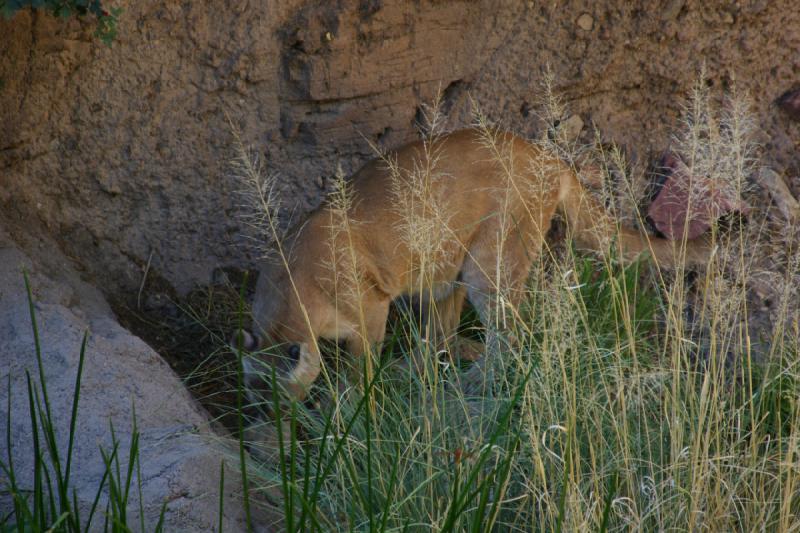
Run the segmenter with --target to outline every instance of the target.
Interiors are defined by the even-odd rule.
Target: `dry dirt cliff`
[[[317,205],[339,163],[347,173],[372,156],[366,138],[389,147],[413,138],[420,105],[429,102],[441,86],[451,127],[470,121],[469,94],[491,118],[527,135],[541,128],[534,116],[544,66],[549,65],[571,112],[643,159],[666,147],[679,115],[680,104],[705,63],[707,84],[722,90],[736,80],[738,88],[750,91],[765,145],[764,161],[789,177],[798,191],[800,125],[778,111],[773,101],[800,79],[800,13],[791,1],[700,2],[676,0],[668,2],[505,2],[501,1],[393,2],[370,0],[253,2],[232,0],[205,2],[123,2],[118,36],[110,48],[92,39],[89,24],[26,12],[0,24],[0,205],[5,216],[38,221],[107,293],[128,299],[139,288],[145,268],[181,293],[209,281],[215,268],[248,265],[250,258],[242,243],[234,184],[225,174],[231,151],[230,118],[281,177],[303,211]]]

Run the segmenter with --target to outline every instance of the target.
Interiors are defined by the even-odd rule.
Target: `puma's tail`
[[[656,237],[651,237],[634,230],[618,226],[615,220],[597,200],[583,188],[573,171],[565,170],[561,177],[560,208],[566,218],[572,235],[579,248],[602,252],[608,250],[612,242],[616,243],[624,260],[632,260],[645,252],[650,252],[660,265],[672,268],[681,263],[687,266],[704,266],[708,264],[712,251],[710,246],[700,238],[685,242],[685,248],[680,241],[672,241]]]

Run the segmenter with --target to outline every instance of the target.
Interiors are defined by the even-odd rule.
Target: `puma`
[[[499,296],[511,307],[519,303],[523,286],[556,212],[563,213],[577,247],[604,252],[615,237],[621,256],[627,260],[649,250],[660,264],[673,267],[677,243],[618,228],[603,206],[584,190],[572,168],[529,141],[510,133],[462,130],[433,139],[427,145],[420,141],[405,145],[385,158],[366,163],[349,181],[349,204],[345,210],[347,230],[343,230],[341,208],[326,202],[290,233],[281,246],[283,260],[265,266],[261,271],[254,296],[252,333],[243,333],[243,347],[253,352],[271,346],[291,363],[281,380],[290,394],[301,400],[322,369],[318,338],[344,341],[349,352],[357,357],[383,341],[391,302],[401,297],[416,297],[427,306],[436,308],[441,336],[445,338],[456,330],[466,298],[474,307],[483,325],[493,324]],[[409,241],[409,221],[416,219],[430,218],[441,240],[427,258]],[[396,192],[421,185],[415,176],[424,168],[433,169],[422,193],[431,199],[426,208],[425,196],[411,208],[399,206]],[[706,264],[710,252],[702,242],[689,242],[684,253],[688,265]],[[255,380],[252,361],[245,373]],[[345,269],[347,263],[355,264],[357,272]]]

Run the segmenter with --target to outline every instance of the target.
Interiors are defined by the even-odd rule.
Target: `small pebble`
[[[675,19],[679,14],[684,5],[684,0],[672,0],[664,9],[662,12],[662,20],[669,21]]]
[[[579,16],[577,20],[577,24],[579,28],[585,31],[590,31],[593,27],[594,22],[592,16],[587,13],[583,13],[583,14]]]

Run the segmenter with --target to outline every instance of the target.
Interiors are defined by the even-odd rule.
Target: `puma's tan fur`
[[[455,330],[466,298],[470,301],[484,324],[492,324],[499,280],[505,301],[517,304],[530,269],[542,249],[543,239],[557,210],[564,214],[578,247],[601,251],[607,249],[613,237],[626,260],[649,250],[661,265],[672,266],[675,243],[618,227],[603,207],[584,190],[571,167],[545,153],[540,147],[510,133],[491,134],[468,129],[439,137],[427,146],[420,141],[403,146],[387,158],[368,163],[350,179],[350,203],[343,218],[341,207],[327,203],[310,215],[283,244],[284,260],[265,268],[260,275],[253,310],[255,338],[248,348],[261,348],[276,341],[289,348],[296,362],[284,379],[287,387],[297,397],[302,397],[321,370],[317,338],[344,340],[351,354],[358,355],[383,340],[390,303],[398,297],[416,295],[422,286],[430,288],[444,337]],[[442,236],[434,251],[426,258],[409,242],[408,221],[416,217],[430,217]],[[424,187],[432,202],[421,202],[408,213],[398,207],[396,190],[420,185],[413,176],[427,166],[434,168]],[[705,264],[709,252],[701,243],[689,243],[685,255],[688,264]]]

